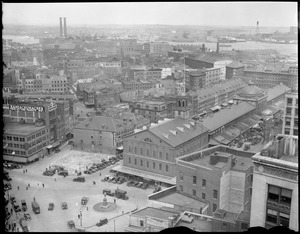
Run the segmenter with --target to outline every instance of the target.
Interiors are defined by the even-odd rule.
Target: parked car
[[[86,205],[89,199],[87,198],[89,197],[83,197],[81,200],[81,204],[84,205]]]
[[[143,189],[147,189],[149,187],[148,183],[144,183],[141,188]]]
[[[110,177],[106,180],[109,182],[112,182],[114,178],[114,176],[108,176]]]
[[[113,194],[110,189],[103,189],[103,194],[106,195],[110,196],[114,196],[114,192]]]
[[[48,208],[49,211],[52,211],[54,208],[54,203],[50,202]]]
[[[23,209],[24,213],[27,209],[27,205],[25,200],[21,200],[22,211]]]
[[[69,220],[67,223],[67,226],[71,229],[75,228],[75,224],[73,220]]]
[[[107,181],[110,176],[108,175],[107,175],[100,181],[104,182]]]
[[[100,219],[100,221],[95,225],[100,226],[104,225],[108,223],[108,219],[107,218],[104,218]]]
[[[44,172],[43,171],[43,175],[48,176],[53,176],[55,173],[55,169],[50,169],[52,170],[48,170]]]
[[[22,211],[18,204],[14,204],[13,207],[15,212],[18,213],[16,212],[21,212]]]
[[[127,182],[127,186],[129,186],[129,187],[133,186],[133,185],[135,182],[131,180]]]
[[[66,202],[62,202],[61,207],[63,210],[67,209],[68,207]]]
[[[135,186],[138,188],[141,188],[143,186],[143,182],[137,182],[139,183]]]
[[[4,190],[7,191],[12,189],[11,184],[10,183],[6,183],[4,186]]]
[[[92,172],[88,170],[86,170],[82,173],[87,174],[92,174]]]
[[[128,196],[126,195],[127,193],[128,192],[117,188],[115,191],[115,197],[120,198],[118,199],[128,200]]]
[[[24,211],[24,216],[25,220],[31,220],[31,217],[29,213],[25,212]]]
[[[68,176],[68,171],[64,170],[59,172],[58,171],[58,175],[64,176]]]
[[[56,150],[55,148],[55,153],[57,153],[61,151],[58,147]]]
[[[74,178],[73,181],[76,182],[85,182],[85,178],[83,177],[76,177],[78,178]]]

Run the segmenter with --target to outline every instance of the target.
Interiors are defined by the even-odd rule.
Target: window
[[[292,190],[290,190],[282,188],[281,190],[280,199],[280,203],[284,204],[289,205],[291,204]]]
[[[147,168],[149,168],[149,161],[146,162]]]
[[[131,163],[131,157],[128,157],[128,161],[130,165]]]
[[[166,165],[166,172],[168,172],[168,165]]]
[[[93,139],[93,136],[91,136],[91,139]]]
[[[217,208],[217,205],[215,204],[213,204],[213,212],[215,212]]]
[[[159,152],[159,158],[162,159],[162,152]]]
[[[196,196],[196,190],[193,189],[193,196]]]
[[[162,170],[162,166],[160,162],[159,166],[159,170]]]
[[[166,160],[169,160],[169,157],[167,152],[166,155]]]
[[[8,140],[12,141],[12,137],[11,136],[7,136],[7,140]]]
[[[286,109],[286,114],[291,114],[291,112],[292,108],[288,107]]]
[[[222,227],[225,228],[227,228],[227,223],[222,223]]]
[[[293,99],[291,98],[287,98],[287,104],[290,104],[291,105],[293,101]]]
[[[204,193],[202,193],[202,199],[206,200],[204,199],[206,199],[206,194]]]
[[[140,166],[143,166],[143,160],[140,160]]]
[[[181,172],[180,171],[179,176],[181,181],[183,181],[183,173]]]
[[[20,138],[21,143],[22,142],[25,142],[25,138]]]
[[[183,187],[184,186],[180,185],[180,191],[183,192]]]
[[[206,188],[206,180],[204,179],[202,179],[202,188]]]
[[[143,148],[140,148],[140,154],[143,155]]]
[[[286,121],[285,125],[288,126],[290,126],[290,121]]]
[[[135,157],[134,162],[134,164],[137,165],[137,159]]]
[[[17,137],[13,137],[14,142],[15,141],[19,141],[19,138]]]
[[[136,155],[137,151],[137,147],[134,147],[134,152]]]
[[[142,220],[140,220],[140,226],[144,227],[142,226],[144,226],[144,221]]]
[[[213,198],[216,199],[218,198],[218,191],[217,190],[213,190]]]
[[[296,129],[293,130],[293,135],[298,136],[298,130]]]
[[[147,151],[147,156],[149,156],[149,149],[147,149],[147,150],[146,153]]]
[[[153,169],[155,169],[155,165],[156,166],[154,161],[153,164]]]
[[[129,152],[131,152],[131,146],[129,146],[128,149]]]
[[[153,157],[156,157],[156,153],[154,149],[153,152]]]
[[[280,188],[275,186],[269,185],[268,195],[268,199],[272,201],[279,202],[279,198]]]

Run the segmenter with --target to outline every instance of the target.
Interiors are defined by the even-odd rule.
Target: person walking
[[[44,183],[42,184],[43,186],[44,188]]]
[[[28,183],[28,187],[30,187],[30,183]]]
[[[88,212],[88,206],[86,207],[87,209]]]
[[[19,191],[19,186],[17,186],[17,187]]]
[[[26,168],[26,172],[27,174],[27,170]]]

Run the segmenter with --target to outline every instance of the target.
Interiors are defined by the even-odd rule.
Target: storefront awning
[[[212,111],[218,110],[222,108],[220,106],[216,106],[212,108],[209,109]]]
[[[176,177],[171,177],[158,174],[150,172],[137,169],[124,166],[120,165],[118,165],[111,169],[113,170],[131,175],[140,176],[138,177],[146,178],[151,180],[158,181],[169,184],[176,185]]]
[[[49,145],[45,148],[49,149],[53,147],[52,145]]]
[[[8,161],[17,162],[25,163],[27,162],[27,158],[25,157],[13,156],[7,155],[3,155],[3,159]]]

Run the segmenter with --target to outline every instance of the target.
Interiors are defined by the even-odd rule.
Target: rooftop
[[[180,117],[176,117],[178,118],[156,125],[156,124],[148,130],[158,137],[172,146],[175,147],[196,137],[208,131],[209,131],[205,126],[192,120],[186,120]]]
[[[153,217],[164,220],[168,220],[170,218],[168,217],[178,216],[178,213],[172,212],[165,210],[160,209],[151,207],[146,207],[132,213],[132,215],[136,215],[144,217],[148,216]]]
[[[281,95],[291,90],[290,88],[286,86],[281,83],[281,84],[274,87],[266,91],[268,91],[268,96],[267,100],[268,102]]]
[[[177,158],[178,162],[182,161],[183,162],[188,162],[198,166],[205,167],[212,169],[217,168],[221,168],[232,161],[236,162],[232,165],[231,169],[235,170],[244,171],[248,170],[249,167],[253,166],[251,158],[255,153],[253,152],[246,152],[241,150],[233,149],[229,147],[221,145],[218,145],[213,147],[182,156]]]
[[[224,211],[220,209],[217,209],[213,217],[215,219],[219,219],[230,222],[235,222],[236,218],[237,220],[238,214],[236,213],[229,212],[227,211],[223,213],[225,213],[223,217],[221,217],[217,216],[217,212]]]
[[[209,220],[202,218],[204,219],[200,219],[196,218],[198,219],[194,219],[192,223],[185,222],[180,220],[176,225],[176,227],[180,226],[185,227],[187,227],[191,229],[191,230],[195,230],[197,232],[212,232],[212,224],[213,224],[212,220],[208,221]]]
[[[206,62],[213,63],[217,61],[230,60],[231,60],[230,58],[226,58],[222,56],[216,54],[208,53],[204,53],[206,54],[202,54],[196,57],[190,59],[193,59]]]
[[[5,134],[19,135],[26,136],[30,134],[40,130],[46,128],[46,126],[35,126],[35,124],[30,124],[12,123],[5,123],[4,130]]]
[[[203,119],[203,125],[207,127],[210,131],[213,131],[240,117],[251,111],[255,110],[254,106],[246,102],[242,102],[240,103],[231,105],[229,108],[223,109],[215,113],[211,116],[208,115],[208,116]]]
[[[227,67],[234,68],[239,68],[244,67],[246,66],[238,61],[234,61],[229,64],[225,66]]]

